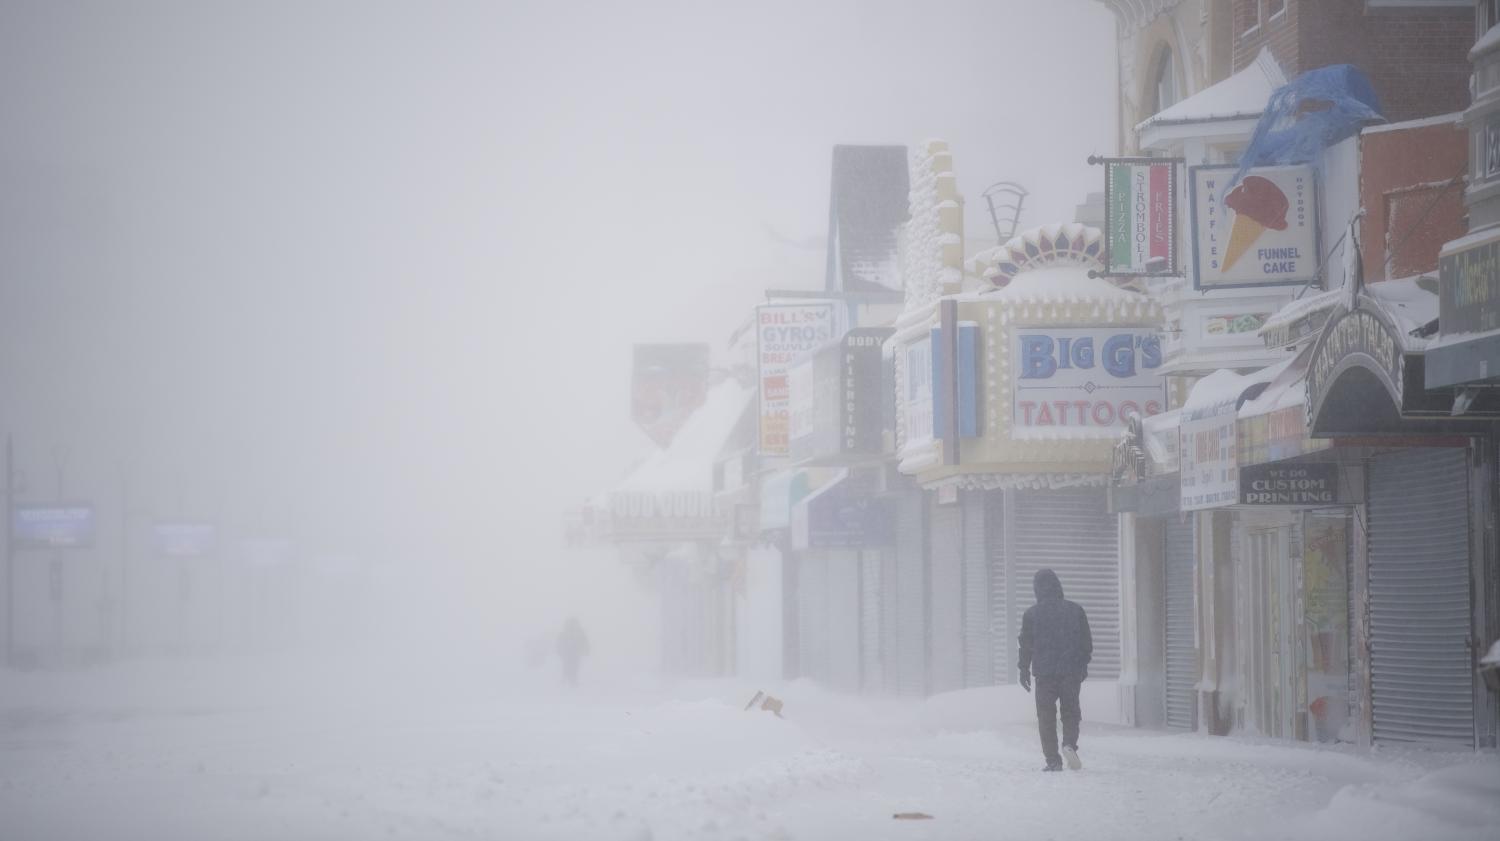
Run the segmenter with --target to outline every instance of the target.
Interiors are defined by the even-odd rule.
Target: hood
[[[1050,569],[1043,568],[1035,574],[1033,584],[1035,596],[1039,601],[1048,598],[1062,599],[1065,595],[1058,576]]]

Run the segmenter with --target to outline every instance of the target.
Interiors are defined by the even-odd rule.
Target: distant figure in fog
[[[569,685],[576,685],[581,658],[589,654],[589,644],[588,639],[577,617],[569,617],[557,639],[557,652],[562,663],[563,675]]]
[[[1019,640],[1019,681],[1027,691],[1031,691],[1033,674],[1036,681],[1035,701],[1041,742],[1046,761],[1045,771],[1061,771],[1064,756],[1070,768],[1076,770],[1082,767],[1077,751],[1081,715],[1079,699],[1082,680],[1086,678],[1092,651],[1091,633],[1086,613],[1080,605],[1066,599],[1058,576],[1051,569],[1041,569],[1034,576],[1035,604],[1024,613]],[[1059,701],[1063,731],[1061,756],[1056,733]]]

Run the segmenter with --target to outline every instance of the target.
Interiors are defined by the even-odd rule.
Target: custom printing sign
[[[1159,160],[1121,159],[1106,161],[1106,267],[1109,274],[1119,276],[1177,274],[1176,239],[1176,183],[1177,160]]]
[[[1015,328],[1011,348],[1014,371],[1012,437],[1018,439],[1078,435],[1086,437],[1113,437],[1131,413],[1147,416],[1162,412],[1166,404],[1165,380],[1156,373],[1162,362],[1159,336],[1149,328]]]
[[[1201,289],[1309,283],[1317,277],[1318,260],[1317,213],[1314,172],[1309,165],[1252,168],[1232,189],[1224,190],[1236,170],[1232,167],[1192,167],[1190,180],[1192,204],[1195,288]]]
[[[835,338],[834,309],[831,303],[808,304],[766,305],[758,307],[756,317],[759,378],[759,437],[760,451],[763,455],[784,456],[790,454],[790,399],[789,368],[801,356]]]

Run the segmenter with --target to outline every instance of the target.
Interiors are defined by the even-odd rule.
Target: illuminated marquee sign
[[[1091,437],[1113,437],[1132,413],[1147,416],[1162,412],[1166,404],[1165,380],[1156,372],[1163,362],[1158,334],[1147,328],[1042,328],[1015,328],[1011,340],[1013,376],[1012,438],[1043,438],[1078,430]]]

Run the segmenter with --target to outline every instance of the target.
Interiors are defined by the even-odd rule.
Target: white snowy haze
[[[1015,178],[1032,190],[1028,221],[1065,220],[1100,178],[1083,160],[1112,144],[1113,17],[1089,0],[997,0],[970,3],[1,3],[0,23],[0,428],[11,433],[30,499],[52,498],[61,461],[64,498],[93,500],[101,513],[101,557],[108,562],[124,484],[139,518],[221,521],[223,543],[241,536],[295,539],[300,550],[396,566],[443,593],[429,627],[462,624],[465,643],[569,611],[567,591],[615,596],[620,573],[561,553],[561,510],[613,483],[648,446],[629,420],[630,345],[639,341],[711,341],[717,351],[766,288],[821,287],[832,144],[950,140],[964,191]],[[987,223],[976,204],[969,222],[981,236]]]

